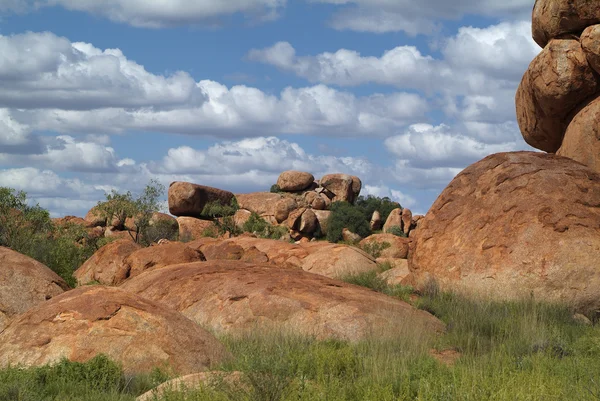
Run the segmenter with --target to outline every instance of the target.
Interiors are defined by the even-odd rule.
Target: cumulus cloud
[[[481,15],[495,17],[524,17],[530,15],[533,5],[533,0],[507,0],[503,1],[491,0],[472,0],[458,1],[436,0],[424,0],[416,2],[411,0],[308,0],[313,3],[325,3],[337,5],[342,8],[332,17],[331,25],[336,29],[379,33],[403,31],[410,35],[425,34],[433,34],[437,28],[436,21],[458,19],[466,15]]]
[[[108,108],[90,111],[66,110],[35,110],[24,113],[15,113],[16,117],[36,130],[51,130],[65,133],[80,132],[92,133],[123,132],[129,130],[136,130],[222,137],[241,137],[265,134],[316,134],[348,136],[367,135],[385,136],[389,132],[420,120],[429,109],[427,101],[417,94],[403,93],[381,94],[359,97],[349,92],[336,90],[323,85],[301,88],[286,88],[277,96],[268,94],[258,89],[245,86],[236,86],[229,88],[216,82],[206,80],[198,83],[207,100],[199,106],[190,105],[168,110]]]
[[[220,18],[234,14],[241,13],[255,20],[270,20],[276,18],[280,9],[286,5],[286,0],[140,0],[107,0],[100,2],[93,0],[0,0],[0,11],[15,11],[19,12],[52,6],[59,6],[69,10],[80,11],[108,18],[113,21],[129,24],[136,27],[153,28],[159,28],[186,25],[214,25],[218,23]]]
[[[88,43],[73,42],[49,32],[41,33],[30,32],[9,36],[0,36],[0,84],[3,88],[0,92],[0,106],[24,109],[53,108],[76,110],[85,110],[109,107],[145,107],[160,109],[183,105],[199,105],[205,100],[203,92],[189,74],[182,72],[177,72],[169,76],[161,76],[147,72],[144,67],[126,58],[119,49],[111,49],[101,50]]]

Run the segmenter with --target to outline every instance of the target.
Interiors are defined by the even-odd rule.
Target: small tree
[[[116,220],[121,224],[124,224],[127,218],[132,218],[135,226],[135,234],[130,234],[136,243],[140,243],[148,246],[154,239],[150,237],[149,227],[153,213],[158,212],[160,208],[160,198],[164,195],[165,187],[156,180],[151,180],[142,193],[136,199],[129,191],[123,194],[113,190],[110,194],[106,194],[106,201],[99,202],[96,209],[102,218],[106,218],[108,222]]]
[[[354,204],[363,211],[365,218],[369,221],[375,211],[379,211],[381,216],[382,221],[385,222],[393,209],[401,208],[401,205],[397,202],[392,201],[390,198],[386,197],[381,198],[370,195],[366,196],[368,197],[360,196]]]
[[[346,202],[335,202],[330,206],[331,214],[328,220],[327,240],[331,242],[338,242],[343,238],[342,233],[343,229],[346,228],[364,238],[371,234],[370,229],[369,221],[365,216],[364,212],[358,207]]]

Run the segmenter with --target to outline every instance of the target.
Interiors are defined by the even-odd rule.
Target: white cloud
[[[68,39],[56,36],[52,33],[38,33],[29,32],[11,36],[0,36],[0,84],[3,88],[0,92],[0,106],[25,109],[50,108],[85,110],[109,107],[141,107],[166,108],[184,104],[188,106],[201,104],[204,100],[204,95],[190,75],[184,72],[178,72],[166,77],[149,73],[140,65],[126,58],[119,49],[100,50],[90,44],[77,42],[71,43]]]
[[[495,17],[530,17],[533,6],[533,0],[466,0],[462,1],[430,0],[415,1],[411,0],[308,0],[314,3],[325,3],[334,4],[342,7],[333,17],[331,23],[334,28],[341,30],[345,29],[366,32],[373,32],[378,33],[403,31],[410,35],[423,34],[431,34],[435,31],[439,20],[458,19],[466,15],[481,15]]]
[[[515,143],[487,144],[451,130],[449,126],[441,125],[436,127],[426,124],[412,125],[404,134],[385,139],[385,145],[388,150],[401,160],[408,161],[410,166],[420,168],[444,167],[457,168],[462,168],[493,153],[516,150],[518,145]]]
[[[256,20],[269,20],[277,17],[278,11],[286,5],[286,0],[140,0],[105,0],[101,2],[94,0],[0,0],[0,11],[10,10],[19,12],[52,6],[60,6],[69,10],[80,11],[108,18],[112,21],[126,23],[137,27],[156,28],[184,25],[214,25],[219,23],[219,18],[238,13],[242,13]]]

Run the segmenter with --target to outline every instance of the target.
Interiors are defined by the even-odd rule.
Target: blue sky
[[[529,149],[522,139],[515,120],[514,95],[523,72],[540,50],[530,37],[530,16],[534,0],[464,0],[456,3],[443,0],[228,0],[0,0],[0,185],[24,190],[55,216],[82,215],[110,190],[139,192],[152,178],[166,184],[178,179],[219,187],[238,193],[267,190],[284,169],[308,170],[318,178],[325,173],[343,172],[358,175],[363,181],[363,194],[389,196],[418,213],[425,213],[440,192],[461,169],[491,153]]]

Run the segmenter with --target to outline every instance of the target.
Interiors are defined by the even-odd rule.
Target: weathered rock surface
[[[245,252],[254,248],[263,253],[267,256],[269,264],[272,264],[282,268],[302,269],[302,260],[310,253],[300,245],[292,244],[286,242],[275,240],[246,237],[237,237],[227,240],[242,247]]]
[[[587,26],[600,23],[600,9],[596,1],[590,0],[536,0],[532,15],[532,32],[534,40],[543,48],[547,45],[550,40],[565,34],[578,34]]]
[[[382,220],[381,215],[379,211],[374,211],[371,218],[370,223],[370,227],[371,231],[374,231],[381,230],[384,222]]]
[[[334,196],[332,201],[345,201],[353,203],[358,196],[362,185],[358,177],[351,176],[346,174],[329,174],[322,177],[320,181],[320,186],[331,192]]]
[[[600,174],[600,98],[597,98],[577,113],[571,122],[568,127],[560,149],[558,150],[557,155],[564,156],[579,162],[585,165]]]
[[[387,258],[392,258],[407,259],[409,251],[411,240],[407,238],[400,237],[392,234],[374,234],[362,240],[359,244],[361,248],[369,247],[375,247],[377,243],[380,246],[387,243],[390,247],[380,250],[380,257]]]
[[[590,65],[596,72],[600,73],[600,25],[593,25],[586,28],[583,32],[580,39],[581,45],[584,52]]]
[[[206,260],[210,261],[215,260],[239,260],[243,257],[244,253],[244,249],[240,246],[229,240],[219,242],[209,243],[201,247],[202,252],[205,256]]]
[[[0,247],[0,332],[10,316],[23,313],[40,303],[59,295],[70,288],[63,279],[46,266],[31,258],[5,247]]]
[[[578,40],[572,39],[554,39],[548,45],[531,63],[520,84],[516,96],[517,119],[525,141],[532,146],[543,151],[553,153],[560,148],[564,134],[570,119],[570,115],[576,107],[598,92],[600,83],[594,71],[590,66],[583,50]]]
[[[394,227],[399,227],[401,230],[402,224],[402,209],[398,208],[393,210],[392,211],[389,215],[383,227],[383,231],[384,233],[388,233],[391,228]]]
[[[309,252],[309,255],[304,258],[301,262],[302,269],[308,272],[321,275],[332,278],[342,278],[346,276],[359,274],[379,269],[374,259],[369,255],[363,251],[357,248],[345,245],[333,244],[326,242],[312,242],[299,245]]]
[[[429,280],[436,280],[442,289],[451,289],[501,299],[512,299],[534,295],[535,299],[568,303],[583,312],[600,311],[600,176],[588,168],[569,159],[553,155],[529,152],[515,152],[492,155],[470,166],[457,176],[443,192],[420,223],[413,242],[414,247],[409,258],[409,264],[415,285],[422,286]]]
[[[281,195],[276,193],[264,192],[255,192],[257,193],[241,194],[236,195],[240,208],[253,212],[266,219],[273,220],[276,218],[277,212],[277,206],[278,202],[285,198]]]
[[[407,278],[411,274],[408,265],[408,260],[404,259],[382,258],[378,258],[377,261],[380,264],[389,264],[392,268],[379,274],[379,275],[387,284],[392,286],[397,285],[405,285]]]
[[[331,215],[331,211],[327,210],[313,210],[313,212],[317,218],[318,223],[322,234],[325,235],[327,234],[328,228],[329,219]]]
[[[233,219],[234,223],[239,229],[243,229],[243,228],[245,224],[250,218],[252,214],[250,211],[244,209],[240,209],[234,214]]]
[[[314,176],[310,173],[297,171],[285,171],[278,176],[277,184],[282,191],[291,192],[301,191],[307,189],[313,184],[314,180]]]
[[[169,242],[164,244],[143,248],[135,251],[127,256],[124,260],[124,268],[127,269],[126,278],[134,277],[149,269],[156,269],[173,264],[187,263],[206,260],[203,254],[199,250],[195,250],[191,248],[184,243],[178,242]],[[115,282],[116,286],[121,282]]]
[[[177,233],[178,227],[176,218],[167,214],[158,212],[153,212],[147,224],[151,227],[161,226],[169,232]],[[133,231],[136,231],[137,229],[134,218],[130,217],[125,220],[125,229]]]
[[[131,254],[142,247],[128,239],[123,239],[107,244],[94,253],[79,269],[73,273],[79,285],[84,285],[89,283],[96,282],[106,285],[116,285],[126,279],[129,273],[129,267],[125,265],[124,260]]]
[[[216,233],[217,229],[215,223],[210,220],[204,220],[192,217],[178,217],[177,220],[179,228],[179,239],[188,239],[192,240],[197,239],[204,237],[208,233]]]
[[[149,372],[153,369],[168,366],[176,373],[185,374],[202,371],[230,356],[224,347],[210,334],[177,312],[118,288],[91,286],[76,289],[58,296],[32,309],[14,320],[6,330],[0,334],[0,366],[38,366],[55,363],[65,357],[72,361],[84,362],[99,354],[104,354],[123,365],[125,371],[131,373]]]
[[[355,244],[359,243],[362,239],[362,237],[346,228],[345,227],[342,231],[342,237],[343,241],[348,242]]]
[[[401,301],[367,289],[296,270],[276,269],[262,265],[240,264],[240,262],[215,261],[171,266],[159,270],[149,271],[123,284],[124,289],[161,303],[181,312],[199,324],[207,326],[219,333],[230,333],[235,334],[257,329],[278,330],[291,330],[297,334],[316,336],[320,339],[335,338],[357,342],[374,334],[398,334],[404,331],[430,335],[443,329],[443,324],[432,316]]]
[[[413,218],[412,211],[407,208],[403,208],[401,217],[402,223],[402,228],[403,232],[407,235],[409,235],[412,228],[413,222]]]
[[[288,219],[290,213],[298,207],[297,202],[292,198],[285,198],[281,199],[275,203],[274,216],[277,222],[278,223],[282,223]]]
[[[172,182],[168,191],[168,197],[169,211],[172,215],[180,217],[201,217],[205,205],[211,202],[219,202],[224,205],[230,205],[234,197],[233,193],[219,189],[185,182]]]

